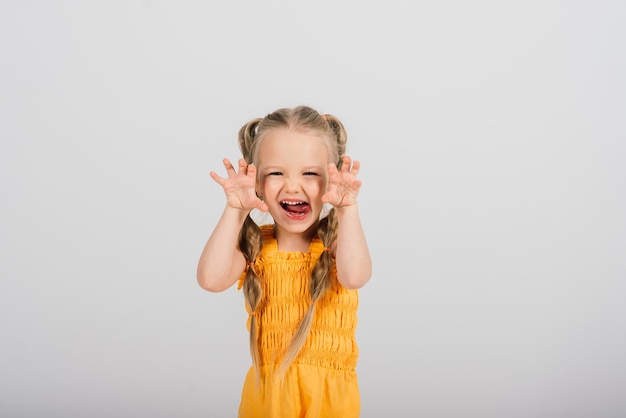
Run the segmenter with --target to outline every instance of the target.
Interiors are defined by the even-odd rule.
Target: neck
[[[282,251],[291,252],[306,252],[310,249],[311,242],[316,235],[317,225],[312,226],[304,232],[298,233],[290,232],[282,228],[278,225],[274,225],[274,233],[277,243],[278,249]]]

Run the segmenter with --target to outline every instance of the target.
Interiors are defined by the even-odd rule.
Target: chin
[[[279,224],[282,229],[291,233],[305,233],[310,231],[316,227],[319,220],[319,213],[316,217],[312,212],[304,218],[300,220],[296,220],[283,216],[277,217],[273,217],[275,223]]]

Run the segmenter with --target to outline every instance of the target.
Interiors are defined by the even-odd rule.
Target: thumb
[[[255,207],[257,209],[263,212],[268,212],[269,208],[267,204],[259,199]]]

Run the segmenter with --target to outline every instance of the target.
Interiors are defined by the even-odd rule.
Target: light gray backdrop
[[[342,118],[350,134],[348,153],[362,162],[360,206],[374,261],[374,279],[362,290],[358,331],[363,417],[525,417],[626,417],[625,307],[626,201],[626,81],[624,1],[387,1],[383,2],[301,1],[145,1],[3,1],[0,6],[0,275],[0,413],[1,417],[234,417],[249,359],[242,294],[233,288],[217,295],[203,291],[195,282],[197,258],[224,205],[223,192],[209,177],[209,170],[222,170],[222,157],[239,158],[235,133],[244,122],[284,106],[306,104]]]

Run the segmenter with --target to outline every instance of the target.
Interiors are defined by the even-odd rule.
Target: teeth
[[[304,202],[300,202],[282,201],[281,204],[286,205],[300,205],[306,203]]]

